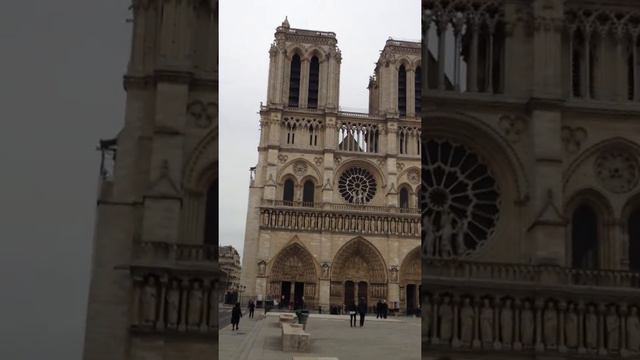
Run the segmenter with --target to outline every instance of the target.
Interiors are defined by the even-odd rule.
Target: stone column
[[[542,313],[544,305],[542,299],[536,299],[534,304],[535,316],[535,352],[544,352],[544,345],[542,341]]]
[[[584,316],[585,305],[584,304],[581,300],[578,304],[577,308],[578,316],[578,331],[577,335],[578,343],[578,353],[582,354],[587,352],[584,343]]]
[[[605,335],[604,330],[605,332],[606,314],[606,305],[602,303],[598,305],[597,311],[598,313],[598,354],[603,356],[607,355],[607,352],[605,339]]]
[[[473,337],[472,346],[474,349],[478,349],[482,347],[482,343],[481,343],[479,335],[480,331],[479,316],[480,318],[480,311],[479,307],[482,301],[479,297],[473,300],[474,312]]]
[[[559,340],[559,348],[558,348],[560,352],[565,352],[567,351],[567,347],[565,345],[565,314],[567,309],[567,305],[565,301],[561,300],[559,303],[559,326],[558,330]]]
[[[308,100],[308,89],[309,81],[310,63],[310,59],[305,57],[306,58],[301,59],[301,74],[299,94],[299,108],[307,108]]]
[[[187,308],[189,288],[189,284],[188,280],[184,279],[180,281],[179,285],[181,289],[180,312],[180,317],[179,321],[178,328],[180,332],[185,332],[187,328],[187,324],[186,320],[187,316]]]
[[[461,298],[456,295],[452,296],[453,319],[453,330],[452,347],[457,348],[461,347],[461,342],[459,338],[459,305]]]
[[[158,319],[156,323],[156,328],[163,330],[165,329],[165,321],[166,291],[169,280],[167,276],[163,276],[159,282],[160,288],[159,309],[159,313],[157,317]]]
[[[319,282],[319,304],[323,309],[327,309],[330,310],[330,280],[326,279],[321,279]]]
[[[514,330],[514,340],[513,349],[517,351],[521,350],[522,348],[521,338],[520,325],[520,315],[521,303],[519,299],[514,300],[515,325]]]
[[[415,103],[420,100],[415,98],[415,67],[412,66],[407,69],[406,75],[406,79],[407,87],[406,85],[407,92],[406,97],[407,101],[406,108],[407,106],[406,112],[408,118],[415,117]]]

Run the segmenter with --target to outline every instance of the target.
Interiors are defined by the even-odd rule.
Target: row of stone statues
[[[138,286],[139,296],[139,308],[136,325],[145,327],[174,329],[179,330],[204,330],[210,323],[213,327],[217,326],[216,313],[217,300],[213,290],[204,286],[204,282],[200,280],[189,281],[176,279],[172,279],[165,284],[159,282],[155,276],[148,276],[145,281]]]
[[[633,352],[640,352],[640,319],[638,305],[585,303],[559,300],[548,300],[516,299],[509,297],[498,299],[487,297],[452,296],[448,294],[434,297],[427,295],[423,300],[424,319],[423,324],[423,333],[432,344],[449,344],[453,347],[461,348],[468,347],[474,348],[526,350],[531,349],[538,351],[575,351],[581,353],[596,352],[600,354]]]

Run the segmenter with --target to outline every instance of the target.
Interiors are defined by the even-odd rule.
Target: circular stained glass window
[[[479,156],[463,145],[446,140],[438,139],[423,143],[423,152],[425,156],[422,171],[422,191],[423,241],[423,251],[427,256],[458,257],[467,256],[479,249],[492,237],[498,220],[499,210],[499,189],[496,181],[489,168]]]
[[[375,178],[365,169],[357,167],[352,167],[343,172],[338,181],[338,189],[342,197],[348,202],[354,204],[365,204],[372,200],[376,193],[376,188],[377,184]]]

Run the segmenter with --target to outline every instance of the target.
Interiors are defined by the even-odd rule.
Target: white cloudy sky
[[[420,37],[420,2],[416,0],[389,1],[385,0],[325,0],[321,1],[301,0],[250,0],[246,1],[221,1],[220,12],[220,217],[220,243],[233,245],[242,254],[247,207],[249,179],[249,168],[256,165],[259,134],[259,104],[266,101],[268,66],[268,51],[276,29],[287,15],[291,27],[335,32],[342,52],[340,103],[342,107],[364,109],[368,108],[368,93],[366,87],[379,53],[388,37],[418,41]]]

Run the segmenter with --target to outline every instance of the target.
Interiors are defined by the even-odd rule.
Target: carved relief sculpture
[[[553,349],[557,347],[557,340],[558,316],[554,301],[548,302],[545,310],[544,311],[544,320],[543,324],[544,336],[544,343],[547,348]]]
[[[596,349],[598,344],[597,342],[598,332],[598,321],[594,305],[589,304],[587,308],[587,312],[585,315],[585,346],[589,349]]]
[[[155,277],[150,276],[147,281],[143,289],[142,295],[143,319],[143,324],[146,325],[151,326],[155,325],[157,315],[158,295],[157,293],[158,291]]]
[[[526,347],[530,347],[533,345],[534,325],[534,318],[532,309],[530,301],[524,301],[521,317],[521,340],[522,344]]]
[[[606,343],[608,351],[617,351],[619,348],[619,335],[620,321],[616,310],[616,306],[612,305],[608,307],[608,310],[605,321],[606,329]]]
[[[627,319],[627,324],[626,328],[627,334],[627,349],[634,352],[640,352],[640,318],[638,314],[638,307],[634,306],[630,308],[630,313]]]
[[[465,346],[469,346],[472,344],[474,328],[474,310],[471,304],[471,300],[469,297],[465,297],[463,301],[463,305],[460,311],[461,337],[462,344]]]
[[[610,191],[616,193],[625,193],[631,191],[637,184],[639,176],[639,166],[635,155],[629,152],[622,150],[608,150],[601,153],[597,158],[594,164],[594,170],[597,178],[604,187]]]
[[[493,334],[494,318],[493,309],[489,298],[483,298],[483,305],[480,314],[480,334],[482,342],[485,346],[489,346],[493,341]]]
[[[173,279],[175,280],[171,280],[169,289],[167,291],[167,327],[174,329],[178,327],[179,316],[180,306],[180,291],[177,280]]]
[[[500,313],[500,329],[501,341],[503,346],[510,346],[512,342],[513,338],[513,320],[512,299],[508,298],[504,300],[503,306]]]
[[[440,339],[444,343],[448,343],[452,340],[452,336],[453,314],[452,307],[450,303],[450,296],[445,296],[439,310]]]
[[[565,336],[565,345],[569,348],[574,349],[578,347],[578,317],[576,311],[576,307],[574,303],[570,303],[567,312],[565,316],[565,330],[564,328]]]
[[[200,282],[194,282],[191,290],[189,294],[189,298],[188,321],[189,327],[196,329],[201,325],[202,319],[202,313],[204,301],[203,300],[203,293],[202,288]]]

